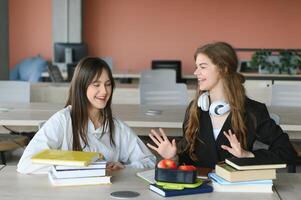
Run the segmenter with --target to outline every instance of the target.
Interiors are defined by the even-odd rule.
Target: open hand
[[[154,146],[148,143],[147,142],[147,146],[156,151],[159,155],[165,159],[171,159],[175,157],[176,155],[177,149],[175,139],[172,140],[172,142],[170,142],[163,130],[164,129],[159,128],[160,134],[156,132],[153,128],[149,134],[149,136],[152,140],[157,146],[157,147]]]
[[[236,136],[230,129],[228,132],[228,133],[225,131],[223,132],[226,137],[230,143],[231,146],[230,147],[225,145],[221,145],[221,148],[228,151],[230,153],[236,157],[240,158],[247,157],[254,157],[254,154],[251,152],[247,151],[242,148],[241,149],[241,145]]]

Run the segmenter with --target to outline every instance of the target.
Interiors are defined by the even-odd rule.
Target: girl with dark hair
[[[194,74],[198,80],[198,88],[195,98],[190,104],[187,109],[183,125],[183,138],[177,146],[175,140],[170,142],[162,129],[159,129],[159,133],[152,129],[149,135],[156,145],[146,144],[151,148],[159,153],[163,158],[170,159],[178,159],[179,163],[192,164],[201,167],[205,167],[214,168],[215,164],[228,158],[233,156],[238,157],[255,157],[259,159],[270,160],[279,160],[290,164],[295,162],[296,153],[291,144],[287,135],[270,117],[267,109],[265,105],[250,99],[246,96],[243,84],[244,78],[241,74],[237,73],[238,59],[234,49],[229,44],[222,42],[207,44],[197,49],[194,56],[196,67]],[[254,150],[253,146],[255,139],[265,144],[269,145],[269,149],[260,149]]]
[[[56,149],[82,151],[101,152],[108,162],[107,168],[114,170],[124,168],[124,164],[130,166],[137,168],[154,167],[155,163],[155,157],[131,129],[123,122],[113,117],[111,107],[113,91],[115,85],[110,68],[105,61],[95,57],[87,57],[80,61],[75,70],[71,83],[69,94],[65,108],[59,111],[50,118],[37,133],[26,148],[18,164],[17,171],[21,173],[36,173],[48,171],[49,167],[41,165],[32,164],[30,159],[35,154],[44,149]]]

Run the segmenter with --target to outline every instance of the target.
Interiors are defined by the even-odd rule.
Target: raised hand
[[[159,128],[160,134],[156,132],[153,128],[149,134],[149,136],[152,140],[157,146],[157,147],[154,146],[148,143],[147,142],[147,146],[156,151],[159,155],[165,159],[171,159],[175,157],[176,155],[177,149],[175,139],[172,140],[172,142],[170,142],[163,130],[164,129]]]
[[[241,146],[241,145],[236,136],[230,129],[228,132],[228,133],[225,131],[223,132],[226,137],[230,143],[231,147],[225,145],[221,145],[221,148],[228,151],[230,153],[236,157],[242,158],[245,157],[254,157],[254,154],[251,152],[244,150]]]

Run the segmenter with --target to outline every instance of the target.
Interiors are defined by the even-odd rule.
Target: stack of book
[[[106,175],[106,161],[102,159],[104,157],[98,153],[92,152],[69,151],[57,150],[52,150],[48,149],[41,152],[35,155],[31,159],[33,163],[46,164],[53,165],[48,173],[48,177],[52,185],[57,186],[64,186],[85,185],[110,184],[110,176]]]
[[[212,184],[214,188],[214,191],[221,192],[253,192],[272,193],[273,179],[276,179],[276,168],[285,168],[287,165],[279,162],[273,162],[261,161],[257,159],[253,158],[229,158],[231,159],[226,159],[226,163],[217,164],[215,169],[215,173],[209,173],[209,176],[212,180]]]

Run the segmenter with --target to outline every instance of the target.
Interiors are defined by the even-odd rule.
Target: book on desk
[[[46,149],[32,156],[31,160],[33,163],[42,164],[56,165],[77,166],[86,166],[95,161],[99,159],[103,159],[103,155],[101,153],[95,152],[72,151],[62,150],[48,149]]]
[[[273,180],[265,180],[249,181],[233,182],[227,181],[219,176],[215,173],[209,173],[209,177],[211,178],[213,187],[215,192],[239,192],[258,193],[271,193],[273,192],[272,188],[273,184]]]
[[[150,184],[150,185],[149,189],[162,196],[167,197],[173,196],[188,195],[204,193],[209,193],[213,191],[213,188],[209,185],[203,183],[199,186],[194,188],[185,188],[181,190],[164,189],[163,187],[155,184]]]
[[[240,170],[236,169],[229,165],[225,163],[220,163],[222,164],[217,164],[215,168],[215,173],[219,176],[228,181],[233,182],[245,181],[260,180],[272,179],[276,179],[276,169],[270,169],[250,170]]]
[[[51,171],[48,172],[48,176],[50,183],[54,186],[73,186],[86,185],[90,185],[107,184],[111,184],[111,176],[100,176],[84,177],[66,178],[57,178]]]
[[[56,165],[52,166],[50,170],[51,170],[52,174],[57,178],[73,178],[88,177],[105,176],[106,174],[106,164],[107,162],[103,160],[97,160],[99,161],[92,162],[90,165],[82,167],[76,166],[64,166]]]
[[[233,157],[225,160],[226,163],[236,169],[241,170],[248,170],[267,169],[272,169],[285,168],[286,166],[286,164],[280,161],[276,160],[265,160],[254,158],[239,158]]]

